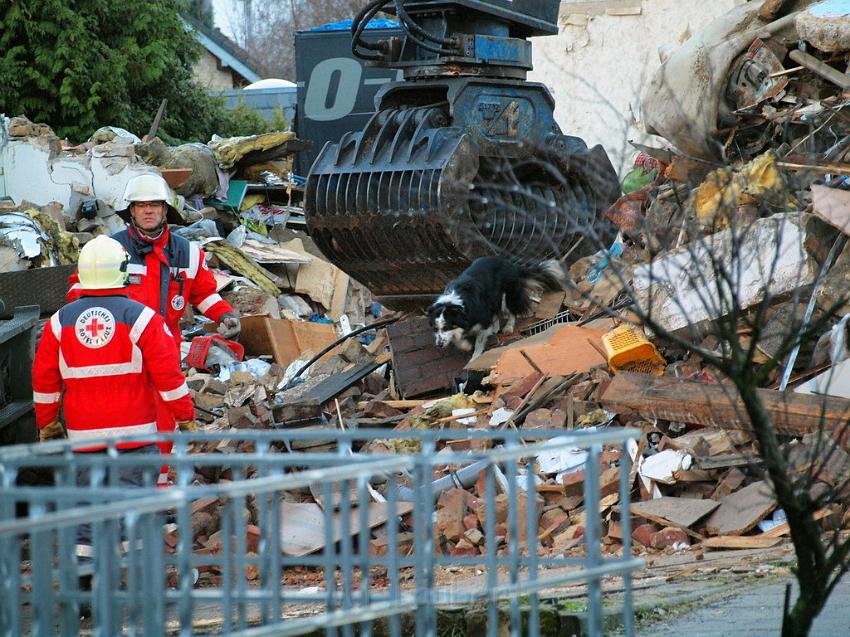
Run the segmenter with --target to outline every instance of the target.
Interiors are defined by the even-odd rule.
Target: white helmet
[[[117,212],[125,221],[129,221],[129,206],[135,202],[163,201],[167,207],[165,220],[169,223],[184,223],[183,215],[179,212],[182,207],[180,199],[170,188],[164,178],[157,174],[147,173],[138,175],[130,179],[126,184],[123,199],[127,207]]]
[[[99,235],[84,245],[80,252],[78,263],[78,274],[80,285],[83,289],[105,289],[125,287],[130,283],[127,268],[130,257],[125,249],[118,241],[104,235]]]
[[[126,185],[123,198],[127,203],[140,202],[161,201],[171,205],[174,199],[174,196],[165,180],[160,175],[154,174],[142,174],[130,179]]]

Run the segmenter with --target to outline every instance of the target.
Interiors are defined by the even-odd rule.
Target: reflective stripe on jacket
[[[33,367],[33,395],[36,413],[36,424],[40,428],[57,419],[61,401],[69,440],[80,441],[156,432],[156,394],[163,399],[176,420],[194,420],[194,409],[190,393],[180,369],[176,345],[162,318],[149,308],[128,298],[124,290],[87,290],[82,297],[60,309],[46,324],[37,349]],[[98,450],[101,446],[86,446],[85,450]],[[132,443],[121,447],[139,446],[146,443]]]
[[[178,345],[182,339],[179,328],[179,322],[187,304],[191,304],[213,321],[219,321],[222,314],[234,310],[216,291],[216,281],[205,262],[205,255],[199,245],[180,236],[171,234],[167,226],[159,238],[151,242],[138,236],[131,227],[112,236],[123,245],[130,255],[128,270],[130,277],[128,293],[131,298],[155,310],[164,318]],[[69,301],[80,297],[81,291],[76,273],[70,277],[71,288],[66,296]]]

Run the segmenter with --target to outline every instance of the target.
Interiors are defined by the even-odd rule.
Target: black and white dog
[[[477,259],[453,281],[449,283],[445,290],[428,309],[429,321],[434,330],[436,346],[445,347],[452,343],[463,351],[473,350],[473,359],[483,353],[488,338],[499,331],[501,315],[505,315],[504,333],[514,332],[517,316],[527,313],[531,308],[530,291],[535,288],[550,290],[563,289],[566,277],[562,264],[556,260],[545,261],[536,265],[519,265],[504,257],[482,257]]]

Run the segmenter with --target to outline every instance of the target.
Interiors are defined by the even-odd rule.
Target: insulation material
[[[276,132],[247,137],[236,137],[218,140],[210,142],[209,146],[212,150],[218,163],[227,169],[232,168],[244,157],[248,154],[255,151],[265,151],[273,149],[295,139],[295,133],[287,131],[288,132]]]
[[[788,196],[784,186],[784,181],[776,164],[776,155],[770,151],[757,157],[737,171],[727,167],[711,172],[693,195],[693,204],[697,218],[704,227],[712,226],[721,229],[729,226],[731,216],[743,205],[760,203],[781,195]],[[778,202],[790,208],[797,208],[794,201]]]

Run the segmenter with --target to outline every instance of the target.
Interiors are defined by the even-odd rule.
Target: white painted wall
[[[8,120],[0,114],[0,192],[10,197],[18,204],[27,201],[37,206],[43,206],[53,202],[62,204],[65,214],[73,219],[81,201],[96,199],[103,204],[99,212],[103,217],[113,210],[125,207],[123,195],[127,181],[138,174],[158,171],[155,167],[148,166],[134,155],[132,146],[120,141],[107,143],[95,147],[86,154],[74,156],[57,155],[50,147],[50,139],[37,137],[9,138],[7,132]]]
[[[660,65],[659,47],[676,48],[692,34],[699,31],[711,21],[745,0],[599,0],[601,15],[587,16],[573,14],[569,2],[561,2],[560,31],[558,35],[533,39],[534,69],[528,79],[545,83],[552,92],[556,103],[555,117],[565,134],[580,135],[589,145],[602,144],[618,170],[622,171],[633,151],[628,139],[644,142],[652,139],[644,133],[640,117],[640,97],[642,88]],[[605,15],[606,5],[621,10],[640,10],[640,15]],[[581,2],[581,9],[591,3]]]

